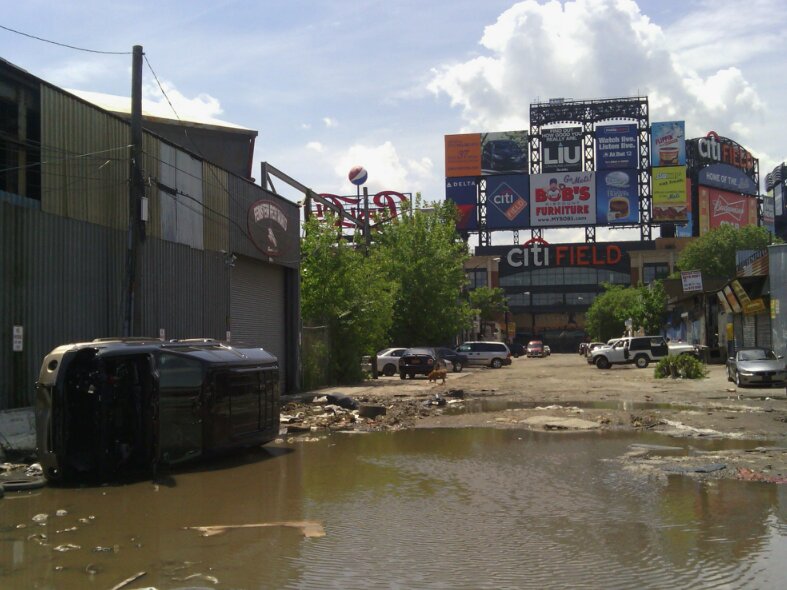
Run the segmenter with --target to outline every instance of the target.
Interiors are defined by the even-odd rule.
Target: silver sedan
[[[756,384],[769,385],[784,385],[787,378],[784,356],[775,354],[772,350],[765,348],[753,347],[751,348],[743,348],[737,351],[734,356],[729,357],[727,364],[728,380],[734,381],[737,387]]]

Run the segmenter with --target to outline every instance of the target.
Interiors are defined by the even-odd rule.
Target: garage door
[[[231,339],[233,343],[260,346],[277,357],[279,361],[281,391],[285,391],[284,377],[286,372],[285,345],[285,290],[284,271],[282,267],[262,262],[251,258],[239,256],[232,271],[231,310]]]

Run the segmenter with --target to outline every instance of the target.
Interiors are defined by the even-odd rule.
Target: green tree
[[[470,325],[471,310],[461,296],[466,280],[462,265],[468,256],[466,246],[455,231],[456,210],[452,203],[438,203],[424,209],[418,199],[411,213],[386,226],[374,236],[375,248],[379,250],[379,268],[386,276],[389,283],[399,286],[394,292],[393,321],[390,331],[390,343],[404,346],[448,344],[464,328]]]
[[[734,277],[736,272],[736,261],[735,254],[737,250],[760,250],[772,243],[772,238],[766,228],[757,226],[746,226],[739,229],[724,225],[709,232],[695,239],[682,251],[677,260],[677,266],[681,271],[698,270],[702,272],[703,277],[725,278],[729,279]]]
[[[487,321],[493,321],[501,314],[508,310],[507,300],[505,296],[505,291],[500,288],[491,288],[486,286],[482,286],[470,291],[469,296],[470,304],[479,315],[482,320]]]
[[[586,328],[591,337],[603,341],[620,336],[624,333],[626,320],[631,318],[634,331],[642,328],[648,335],[660,333],[663,314],[666,307],[667,298],[661,282],[657,281],[650,286],[628,287],[604,284],[605,290],[591,305],[586,315]]]
[[[302,241],[301,282],[301,308],[304,325],[308,327],[322,326],[328,337],[328,349],[322,361],[328,363],[327,378],[329,383],[348,383],[361,379],[360,359],[365,354],[370,354],[386,345],[388,331],[393,320],[392,310],[398,287],[385,274],[378,271],[381,263],[379,253],[371,251],[367,256],[363,250],[341,238],[333,220],[320,221],[313,219],[304,224],[305,236]],[[304,350],[304,357],[310,353]]]

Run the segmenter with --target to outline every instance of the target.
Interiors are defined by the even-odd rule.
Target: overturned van
[[[235,348],[219,341],[205,340],[162,341],[150,339],[102,339],[91,342],[63,345],[55,349],[44,358],[37,383],[36,420],[39,459],[49,480],[108,479],[126,472],[155,471],[160,464],[173,465],[237,448],[261,445],[275,438],[279,430],[279,371],[277,359],[260,348]]]

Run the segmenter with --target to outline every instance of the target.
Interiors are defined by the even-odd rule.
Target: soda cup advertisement
[[[651,163],[652,167],[682,166],[686,164],[685,137],[685,121],[673,121],[671,122],[655,122],[651,124]]]

